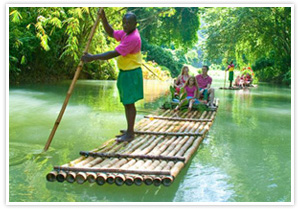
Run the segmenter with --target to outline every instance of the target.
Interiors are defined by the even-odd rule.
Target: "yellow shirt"
[[[127,54],[126,56],[122,56],[122,55],[117,57],[117,64],[119,69],[124,70],[130,70],[135,69],[139,67],[141,67],[142,63],[142,55],[140,50],[139,52],[138,52],[134,54]]]

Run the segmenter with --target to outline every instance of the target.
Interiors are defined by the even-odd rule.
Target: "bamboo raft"
[[[160,110],[160,115],[150,115],[146,116],[135,125],[135,139],[129,142],[117,142],[113,139],[107,141],[99,147],[90,151],[80,151],[80,157],[72,161],[61,166],[54,166],[53,170],[45,176],[48,182],[52,182],[56,181],[83,184],[84,182],[95,183],[102,185],[106,183],[110,184],[123,185],[140,185],[142,184],[160,186],[158,185],[170,186],[184,166],[188,163],[209,130],[216,116],[217,109],[213,110],[208,109],[201,111],[197,110],[176,112],[169,109],[167,110]],[[215,105],[218,106],[218,100],[215,100]]]
[[[257,86],[258,85],[251,84],[250,86],[240,87],[236,86],[230,87],[221,87],[218,89],[227,90],[240,90],[252,88],[256,88]]]

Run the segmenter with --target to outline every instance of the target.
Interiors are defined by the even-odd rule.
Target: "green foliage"
[[[234,60],[238,66],[251,66],[260,80],[289,83],[290,79],[289,77],[291,69],[291,8],[287,7],[236,7],[220,8],[206,8],[201,10],[202,14],[202,18],[205,24],[201,32],[206,37],[206,41],[202,43],[203,57],[204,61],[220,64],[224,65],[224,61]]]
[[[191,53],[186,55],[189,50],[194,47],[198,40],[198,36],[197,32],[200,26],[199,13],[199,9],[194,7],[190,8],[179,7],[174,8],[170,7],[134,7],[127,10],[134,12],[137,16],[140,31],[142,38],[142,49],[147,55],[147,60],[154,60],[160,65],[164,66],[169,69],[172,77],[177,77],[180,72],[181,67],[185,64],[188,64],[195,60],[196,55]]]
[[[9,60],[10,82],[30,81],[31,82],[72,78],[79,62],[90,32],[94,22],[98,8],[89,8],[85,7],[81,8],[67,7],[18,7],[20,8],[10,7],[9,42]],[[116,79],[115,64],[113,61],[108,61],[84,66],[84,73],[80,75],[85,78],[98,79]],[[108,42],[107,36],[103,30],[97,30],[90,46],[90,52],[96,54],[112,49],[117,45],[116,41]],[[109,19],[113,26],[120,30],[120,20],[125,11],[120,12],[121,16],[115,17],[110,14],[120,9],[118,8],[106,8],[107,15],[113,17]]]
[[[31,82],[48,80],[72,78],[75,70],[79,62],[90,32],[95,20],[98,8],[76,7],[9,7],[9,58],[10,82],[32,81]],[[109,7],[105,9],[108,20],[112,27],[117,30],[122,29],[122,16],[129,10],[133,10],[137,13],[141,35],[144,39],[143,44],[144,53],[147,54],[146,60],[154,60],[166,70],[171,71],[173,77],[178,75],[183,63],[187,62],[185,52],[197,42],[197,32],[200,23],[199,20],[198,8],[182,8],[160,7],[152,8],[148,7],[134,8],[125,8]],[[117,75],[116,70],[116,63],[113,61],[102,62],[98,61],[84,66],[83,71],[80,76],[84,78],[93,79],[116,79]],[[91,44],[89,52],[95,54],[112,50],[119,44],[113,39],[108,37],[101,24],[96,31]]]
[[[142,51],[146,52],[147,54],[147,61],[151,61],[153,60],[160,65],[165,66],[165,68],[169,69],[172,77],[177,77],[180,72],[180,70],[185,62],[182,62],[182,60],[174,60],[175,56],[173,56],[172,51],[169,50],[156,45],[149,44],[146,40],[142,39]]]
[[[182,47],[186,51],[194,46],[194,44],[198,41],[198,37],[197,32],[200,26],[199,13],[198,14],[199,9],[195,7],[174,7],[176,8],[168,7],[134,7],[132,8],[128,8],[128,11],[134,12],[137,16],[139,24],[140,33],[149,43],[154,44],[158,46],[162,46],[173,49]]]
[[[170,86],[171,99],[174,99],[175,97],[175,88],[172,86]]]

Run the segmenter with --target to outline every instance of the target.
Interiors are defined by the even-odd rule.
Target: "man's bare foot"
[[[119,138],[127,133],[127,131],[124,131],[124,132],[118,135],[115,136],[118,138]]]
[[[126,133],[116,139],[117,142],[129,142],[133,140],[134,138],[134,134],[129,134],[127,131]]]

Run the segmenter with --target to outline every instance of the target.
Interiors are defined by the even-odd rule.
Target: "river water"
[[[198,203],[209,202],[291,202],[291,88],[261,84],[256,88],[232,91],[217,89],[224,84],[221,78],[213,81],[216,89],[216,95],[220,100],[220,104],[216,118],[209,132],[191,161],[181,172],[170,187],[140,186],[125,186],[88,184],[47,182],[45,176],[56,165],[62,165],[79,157],[79,151],[83,150],[87,151],[99,146],[105,141],[114,137],[121,129],[126,129],[126,124],[123,107],[119,101],[118,93],[115,81],[78,81],[58,129],[49,150],[45,153],[41,153],[50,133],[68,90],[70,81],[66,81],[55,84],[43,84],[10,86],[9,93],[9,186],[9,202],[181,202],[194,202]],[[145,81],[145,99],[137,103],[137,121],[156,109],[164,102],[168,92],[169,84],[158,81]]]

